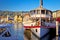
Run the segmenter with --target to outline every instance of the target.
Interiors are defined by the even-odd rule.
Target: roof
[[[42,7],[39,7],[33,10],[45,10],[52,11],[47,9],[46,9]],[[33,11],[32,9],[31,11]]]
[[[48,10],[42,7],[39,7],[34,10]]]

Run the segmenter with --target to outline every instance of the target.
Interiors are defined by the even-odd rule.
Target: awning
[[[60,17],[56,18],[56,22],[57,20],[60,24]]]

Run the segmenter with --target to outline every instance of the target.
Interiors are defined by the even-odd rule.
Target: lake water
[[[10,37],[2,37],[3,34],[4,36],[3,32],[4,33],[3,31],[2,35],[0,35],[0,40],[24,40],[24,31],[23,27],[21,23],[16,23],[14,24],[8,24],[6,28],[7,28],[6,31],[7,29],[6,33],[8,30],[11,35]]]
[[[24,40],[24,29],[23,24],[19,23],[16,23],[12,24],[4,24],[8,26],[5,26],[7,28],[6,31],[5,30],[2,34],[1,36],[0,34],[0,40]],[[4,35],[5,32],[6,32],[9,31],[11,35],[10,37],[2,37],[2,35]],[[32,39],[37,40],[37,38],[33,35],[32,34]],[[40,35],[43,33],[47,32],[44,30],[46,32],[41,32]],[[0,28],[4,26],[5,25],[1,25],[3,26],[0,26]],[[44,38],[45,40],[48,36],[45,38]]]

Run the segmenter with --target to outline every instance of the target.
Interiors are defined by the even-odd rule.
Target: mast
[[[43,0],[40,0],[40,7],[43,7]]]

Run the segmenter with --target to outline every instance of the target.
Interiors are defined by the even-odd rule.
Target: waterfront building
[[[0,23],[8,21],[7,20],[7,16],[0,16]]]
[[[60,10],[56,10],[58,11],[56,13],[58,14],[56,14],[58,18],[59,16],[60,18]]]
[[[53,11],[52,16],[54,22],[56,22],[56,18],[59,17],[60,17],[60,10],[56,10],[58,11]]]
[[[24,13],[23,22],[26,22],[30,20],[30,14],[26,13],[25,15]]]
[[[14,22],[22,22],[23,20],[21,15],[15,15],[14,18]]]
[[[54,17],[52,18],[60,17],[60,10],[56,10],[58,11],[53,11],[53,14],[52,12],[53,15],[52,16]]]
[[[55,10],[52,14],[53,18],[56,18],[56,12]]]

